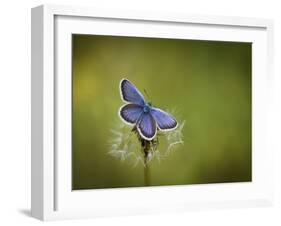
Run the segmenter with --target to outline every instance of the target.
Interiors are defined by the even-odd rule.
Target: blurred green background
[[[137,86],[141,92],[145,88],[149,94],[153,104],[163,109],[177,108],[178,112],[177,117],[186,121],[184,129],[184,145],[160,162],[154,160],[150,163],[151,179],[151,185],[170,185],[233,182],[251,181],[251,43],[224,42],[125,37],[82,35],[73,35],[73,92],[72,145],[72,179],[73,189],[83,189],[144,186],[143,166],[139,165],[135,167],[110,156],[108,152],[108,141],[110,135],[110,130],[115,121],[119,120],[117,112],[122,103],[119,93],[119,83],[122,78],[127,78]]]

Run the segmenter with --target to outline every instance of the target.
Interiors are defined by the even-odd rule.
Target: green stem
[[[148,161],[148,156],[145,156],[144,159],[145,166],[144,167],[144,180],[145,186],[150,186],[150,180],[151,182],[150,177],[150,169]]]
[[[144,139],[140,136],[135,126],[132,131],[133,131],[138,134],[137,135],[141,145],[141,149],[144,157],[144,184],[145,186],[149,186],[151,185],[151,181],[149,165],[149,153],[151,148],[152,142]]]

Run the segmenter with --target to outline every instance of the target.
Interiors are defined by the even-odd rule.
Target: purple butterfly
[[[122,99],[126,104],[121,107],[119,111],[119,114],[122,120],[126,123],[135,125],[137,130],[142,138],[146,140],[151,140],[155,138],[158,129],[161,131],[167,131],[172,130],[176,128],[178,124],[176,120],[172,116],[166,112],[160,109],[152,107],[150,103],[146,102],[143,96],[138,90],[130,81],[126,79],[122,79],[120,83],[120,91]]]

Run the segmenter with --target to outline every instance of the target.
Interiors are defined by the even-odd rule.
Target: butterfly
[[[176,128],[178,124],[175,118],[168,113],[158,108],[152,107],[150,103],[145,101],[144,97],[138,90],[130,81],[126,79],[122,79],[120,82],[120,92],[121,98],[126,104],[122,106],[119,110],[119,115],[122,120],[127,124],[134,125],[141,137],[146,140],[150,141],[154,139],[157,133],[157,130],[162,131],[168,131],[172,130]]]

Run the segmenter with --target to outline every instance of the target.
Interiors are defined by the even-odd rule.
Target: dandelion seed
[[[144,166],[143,159],[143,155],[140,144],[138,139],[137,134],[133,133],[130,127],[128,126],[123,128],[121,136],[120,133],[111,133],[110,139],[109,139],[110,149],[108,153],[112,156],[124,161],[128,160],[128,162],[132,164],[133,168],[140,164]],[[175,151],[179,147],[183,145],[184,143],[182,139],[183,135],[182,133],[184,126],[185,122],[179,122],[179,126],[176,130],[170,131],[158,137],[159,141],[160,142],[167,144],[160,147],[158,146],[152,146],[148,156],[150,162],[155,158],[159,163],[164,158],[168,157],[171,152]],[[115,128],[120,128],[121,121],[114,125]]]

